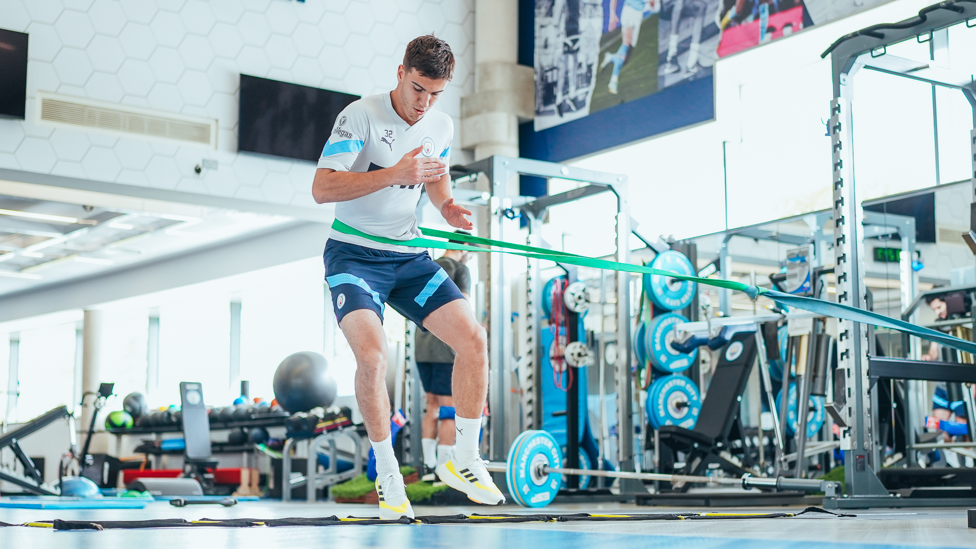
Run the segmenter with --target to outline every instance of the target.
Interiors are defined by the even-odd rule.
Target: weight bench
[[[743,439],[743,431],[739,415],[741,396],[745,389],[757,352],[755,333],[757,329],[755,324],[736,326],[733,333],[726,332],[729,341],[722,349],[695,427],[691,430],[673,425],[666,425],[657,430],[661,453],[659,461],[662,472],[702,477],[710,468],[719,467],[734,476],[740,476],[752,472],[744,468],[751,466],[751,460],[745,452],[742,465],[722,456],[731,450],[730,441]],[[675,459],[678,452],[686,454],[683,467]],[[688,486],[674,485],[674,489],[684,492]]]
[[[19,428],[13,431],[0,436],[0,449],[10,448],[24,469],[25,474],[21,475],[11,470],[0,470],[0,480],[6,481],[15,484],[36,495],[58,496],[58,494],[42,486],[43,480],[43,474],[21,448],[19,444],[20,440],[42,429],[52,423],[64,418],[71,417],[66,406],[60,406],[28,422]]]

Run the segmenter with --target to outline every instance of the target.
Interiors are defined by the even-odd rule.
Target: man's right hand
[[[446,164],[433,157],[417,156],[422,149],[422,145],[405,154],[397,164],[392,168],[396,174],[398,184],[405,185],[413,185],[437,181],[448,172]]]

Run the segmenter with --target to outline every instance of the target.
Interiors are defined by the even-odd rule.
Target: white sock
[[[478,459],[480,459],[479,438],[480,430],[482,421],[481,418],[473,419],[464,418],[458,415],[455,418],[456,430],[457,434],[454,454],[459,463],[464,463]]]
[[[438,463],[437,454],[435,453],[437,448],[438,448],[436,439],[423,438],[422,443],[423,461],[425,466],[429,468],[434,468]]]
[[[399,475],[399,466],[394,453],[391,437],[389,436],[382,441],[376,442],[369,440],[374,452],[376,462],[377,478],[383,478],[390,475]]]
[[[436,457],[436,463],[438,466],[443,464],[450,460],[454,449],[454,445],[438,445],[436,449],[437,456]]]

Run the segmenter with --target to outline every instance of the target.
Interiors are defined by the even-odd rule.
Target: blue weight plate
[[[666,373],[674,373],[683,371],[689,368],[697,356],[698,351],[697,347],[689,353],[681,353],[673,349],[670,344],[674,337],[674,329],[676,325],[687,322],[686,318],[676,313],[667,313],[654,318],[646,330],[645,338],[647,343],[647,351],[652,363],[657,370]]]
[[[579,464],[577,468],[582,469],[591,469],[591,464],[588,456],[581,448],[579,451]],[[581,490],[588,488],[591,480],[590,475],[580,475],[578,482],[578,488]],[[563,460],[563,467],[568,467],[568,457]],[[563,484],[567,483],[567,479],[565,475],[560,478]]]
[[[561,486],[561,474],[551,473],[539,476],[535,474],[537,464],[544,463],[549,467],[558,468],[563,462],[558,442],[546,431],[525,431],[514,440],[510,449],[507,460],[506,481],[513,499],[521,506],[535,508],[547,506],[555,497]]]
[[[650,299],[659,307],[669,311],[677,310],[687,307],[694,297],[697,286],[694,282],[686,281],[660,275],[654,275],[644,274],[644,288]],[[656,256],[649,266],[653,268],[684,275],[695,276],[696,273],[689,259],[678,251],[669,250]]]
[[[813,437],[819,432],[823,425],[825,417],[824,397],[810,395],[809,400],[809,404],[806,428],[806,435],[808,439]],[[787,405],[787,430],[790,435],[795,435],[798,423],[797,419],[798,411],[798,401],[797,388],[795,383],[791,383],[789,390],[789,395]],[[777,396],[776,403],[778,410],[781,406],[781,393]]]
[[[655,381],[645,403],[646,412],[655,429],[665,425],[675,425],[693,430],[701,410],[701,399],[699,391],[692,380],[684,376],[678,375],[669,375]],[[682,402],[687,406],[677,406]]]
[[[645,365],[647,361],[645,349],[645,339],[646,325],[644,322],[640,322],[636,328],[632,340],[632,345],[635,356],[639,364]]]
[[[542,294],[542,302],[541,302],[543,317],[545,319],[549,319],[551,315],[551,306],[553,297],[552,295],[554,282],[558,279],[562,279],[565,277],[558,276],[548,280],[543,287]]]
[[[783,365],[787,355],[789,339],[788,330],[787,326],[780,326],[777,333],[777,338],[779,346],[781,361],[774,361],[770,363],[770,377],[775,380],[781,380],[783,372]],[[794,369],[791,366],[791,373]]]
[[[648,391],[645,403],[645,412],[651,427],[655,430],[659,429],[660,427],[657,414],[652,413],[652,403],[657,401],[658,393],[662,385],[660,382],[662,378],[658,378],[652,383]]]

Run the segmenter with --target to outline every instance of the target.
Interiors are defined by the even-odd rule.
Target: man
[[[654,8],[648,0],[625,0],[618,18],[617,13],[617,0],[610,0],[609,9],[609,22],[607,32],[611,32],[619,26],[621,31],[622,44],[615,53],[607,52],[601,64],[601,69],[612,63],[613,67],[612,74],[608,86],[608,91],[613,94],[618,94],[618,78],[621,67],[625,64],[630,51],[637,43],[645,11]],[[654,0],[653,4],[656,6],[658,0]]]
[[[414,355],[420,377],[426,396],[427,407],[422,426],[422,447],[425,473],[422,480],[430,481],[435,480],[435,468],[450,459],[455,439],[455,426],[454,417],[456,413],[451,390],[453,365],[455,357],[454,351],[447,345],[428,332],[418,331],[415,336]],[[470,299],[471,276],[466,264],[471,255],[470,251],[448,250],[436,261],[456,285],[466,299]],[[458,234],[468,234],[458,230]]]
[[[924,298],[926,302],[936,315],[937,320],[958,319],[969,315],[972,307],[972,299],[966,292],[958,291],[937,295],[930,295]],[[931,342],[928,351],[921,356],[922,360],[929,361],[938,361],[941,357],[941,346],[935,342]],[[951,330],[947,327],[939,327],[941,331],[947,332]]]
[[[487,338],[460,291],[428,254],[406,246],[379,244],[369,239],[332,232],[324,250],[324,265],[338,323],[356,358],[355,394],[376,457],[380,518],[414,517],[390,440],[390,404],[386,389],[387,339],[381,324],[385,303],[449,345],[457,354],[454,362],[453,391],[456,407],[456,445],[451,459],[436,470],[441,479],[477,503],[496,504],[505,501],[479,457],[478,438],[488,382]],[[431,35],[411,40],[397,73],[398,85],[391,93],[366,97],[349,105],[338,118],[316,170],[312,192],[317,203],[336,203],[335,217],[363,233],[403,241],[420,236],[415,211],[423,189],[450,226],[472,230],[469,211],[453,202],[448,168],[453,134],[453,120],[432,108],[452,78],[455,62],[448,43]]]

